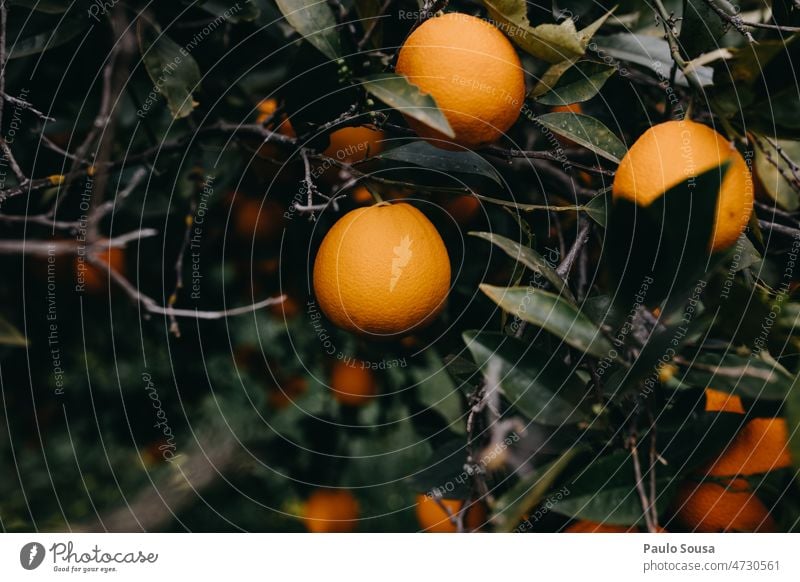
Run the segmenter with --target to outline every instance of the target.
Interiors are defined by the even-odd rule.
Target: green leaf
[[[408,81],[405,76],[389,73],[383,73],[370,76],[364,79],[363,83],[366,90],[391,107],[427,125],[448,137],[453,138],[455,134],[446,118],[439,108],[432,96],[422,92],[419,88]]]
[[[28,342],[24,335],[18,331],[15,327],[0,315],[0,345],[15,347],[28,347]]]
[[[498,499],[495,505],[495,512],[491,520],[495,527],[497,532],[512,532],[516,527],[532,509],[543,502],[558,478],[581,451],[581,447],[575,447],[564,452],[560,457],[536,470],[518,481],[512,488]],[[554,506],[564,498],[564,492],[552,492]]]
[[[557,134],[568,138],[601,156],[614,162],[619,163],[627,151],[625,145],[603,124],[595,118],[585,115],[565,112],[543,114],[535,120],[544,127]]]
[[[570,492],[561,502],[553,506],[553,511],[577,519],[582,519],[614,525],[637,525],[644,522],[642,504],[636,489],[636,482],[633,462],[630,453],[626,451],[618,451],[599,459],[585,468],[581,468],[573,481],[567,481],[564,485]],[[659,465],[656,469],[656,499],[657,507],[666,505],[667,496],[663,495],[663,490],[669,486],[672,480],[670,469]]]
[[[555,294],[528,287],[516,287],[504,288],[484,284],[479,287],[487,296],[505,311],[525,321],[556,335],[569,345],[586,353],[598,357],[605,357],[611,349],[611,344],[602,334],[599,328],[573,304]]]
[[[419,402],[439,412],[448,422],[448,430],[460,434],[465,432],[465,413],[460,394],[445,368],[441,366],[441,361],[432,350],[425,350],[425,366],[417,365],[411,369],[411,375],[418,387],[417,391]]]
[[[702,387],[710,386],[718,390],[734,393],[761,400],[775,400],[782,401],[787,397],[793,382],[792,376],[784,369],[775,363],[766,362],[756,357],[745,357],[730,353],[706,352],[681,363],[685,376],[682,380],[693,386]]]
[[[529,94],[529,97],[536,98],[546,93],[556,86],[563,75],[576,64],[580,57],[574,57],[574,58],[562,61],[552,65],[540,76],[539,80]]]
[[[719,41],[729,28],[729,23],[722,20],[718,14],[704,0],[684,0],[679,41],[685,56],[692,59],[705,52],[719,48]],[[736,15],[736,10],[727,0],[714,0],[715,5],[730,15]]]
[[[587,203],[583,207],[584,211],[596,222],[601,226],[605,227],[607,223],[608,214],[610,206],[611,192],[605,192],[603,193],[599,193]]]
[[[278,7],[291,26],[312,45],[330,59],[335,60],[341,58],[343,53],[335,16],[328,3],[320,0],[276,0]]]
[[[440,492],[444,498],[455,499],[466,499],[470,494],[469,480],[465,472],[464,467],[468,455],[463,438],[449,440],[440,446],[436,447],[430,456],[423,464],[423,468],[410,476],[408,480],[410,487],[418,493],[427,493]]]
[[[800,205],[800,199],[798,199],[798,193],[786,178],[793,176],[789,163],[780,155],[772,145],[773,141],[779,146],[784,154],[796,164],[800,166],[800,141],[778,140],[767,140],[763,135],[755,135],[756,139],[767,149],[769,156],[759,147],[755,148],[756,155],[755,164],[758,177],[766,192],[783,208],[790,211],[796,211]]]
[[[660,36],[641,35],[630,33],[619,33],[612,35],[595,38],[595,42],[601,54],[623,61],[627,61],[651,69],[663,78],[668,78],[673,62],[669,46],[666,40]],[[693,68],[693,73],[701,85],[711,85],[713,81],[713,68],[705,66]],[[682,72],[678,71],[676,77],[676,83],[686,87],[688,83]],[[620,70],[620,74],[625,74],[624,70]]]
[[[572,68],[560,78],[558,84],[549,91],[536,99],[539,103],[552,106],[562,106],[589,100],[599,92],[605,83],[615,72],[617,68],[589,63],[584,66],[579,65]]]
[[[553,285],[557,292],[563,295],[570,301],[574,303],[575,299],[563,278],[554,269],[540,254],[530,247],[524,246],[515,241],[492,232],[469,232],[470,235],[486,240],[497,246],[509,256],[544,278]]]
[[[51,14],[60,14],[65,12],[74,4],[74,0],[11,0],[9,3],[13,6],[21,6],[31,10]],[[92,12],[88,13],[91,17]]]
[[[656,307],[666,297],[681,297],[683,292],[693,287],[719,261],[725,258],[724,253],[711,257],[710,244],[715,220],[718,192],[728,166],[727,162],[718,168],[712,168],[673,187],[645,208],[623,198],[614,199],[608,219],[607,237],[603,252],[610,271],[618,282],[617,300],[622,303],[632,302]]]
[[[533,56],[551,63],[558,63],[562,61],[582,56],[585,51],[585,47],[572,19],[566,19],[560,24],[542,24],[533,28],[527,17],[527,0],[482,0],[492,18],[501,25],[502,30],[521,48]]]
[[[512,406],[536,423],[548,426],[557,426],[587,422],[591,418],[584,401],[585,394],[583,382],[574,374],[570,368],[557,359],[553,353],[545,353],[515,338],[499,333],[468,331],[463,333],[463,338],[477,365],[485,372],[491,368],[498,376],[499,386]]]
[[[800,481],[800,386],[798,383],[798,376],[795,376],[792,387],[784,404],[786,412],[786,419],[788,427],[789,439],[789,448],[794,467],[796,468],[795,479]]]
[[[256,20],[260,15],[260,10],[256,4],[251,0],[212,0],[207,0],[199,5],[200,8],[215,16],[224,18],[232,23],[249,22]]]
[[[85,31],[92,22],[82,14],[78,18],[70,14],[60,22],[54,30],[45,32],[17,40],[9,48],[8,59],[20,58],[37,54],[65,44]]]
[[[504,185],[502,178],[492,165],[480,155],[471,150],[457,151],[444,150],[436,147],[424,141],[415,141],[389,150],[374,157],[378,159],[397,161],[416,165],[430,170],[442,172],[446,174],[466,174],[482,176],[490,179],[500,186]]]
[[[197,104],[193,99],[192,94],[198,88],[201,77],[198,65],[187,49],[177,44],[161,31],[159,26],[144,19],[139,19],[137,25],[137,36],[142,57],[146,70],[156,89],[166,98],[168,106],[174,118],[179,119],[189,115]]]

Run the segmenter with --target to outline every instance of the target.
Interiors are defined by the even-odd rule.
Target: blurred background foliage
[[[57,201],[58,221],[82,221],[87,192],[117,203],[98,223],[103,238],[147,228],[158,232],[126,246],[112,267],[157,304],[215,312],[286,293],[287,303],[210,321],[154,314],[96,267],[93,282],[76,291],[76,257],[3,252],[0,443],[0,524],[4,531],[95,529],[302,531],[302,502],[319,487],[348,487],[361,505],[357,531],[416,531],[415,496],[477,471],[448,494],[485,502],[494,518],[484,528],[510,531],[527,521],[532,531],[558,531],[575,518],[642,527],[646,521],[635,488],[629,438],[650,439],[658,417],[657,514],[667,524],[678,482],[722,450],[743,423],[738,414],[704,411],[706,386],[741,394],[751,415],[788,417],[793,431],[799,422],[797,273],[783,281],[797,231],[798,96],[795,37],[771,29],[750,29],[758,45],[731,26],[699,26],[716,20],[698,2],[664,1],[666,11],[682,16],[675,29],[685,62],[723,48],[727,52],[694,63],[688,76],[675,66],[661,20],[646,2],[525,2],[528,24],[509,16],[516,26],[560,25],[550,42],[563,47],[581,30],[581,51],[566,61],[520,50],[531,94],[507,141],[530,151],[550,152],[552,160],[507,156],[504,150],[449,154],[412,140],[400,115],[383,102],[421,99],[400,85],[379,96],[362,85],[370,76],[390,72],[394,53],[417,21],[399,14],[421,10],[414,0],[309,3],[273,0],[138,2],[6,1],[3,134],[25,176],[51,183],[11,197],[20,180],[5,162],[0,220],[3,241],[74,241],[82,227],[4,218],[46,215]],[[612,303],[616,277],[603,260],[606,221],[619,220],[607,204],[614,163],[644,130],[674,113],[663,81],[668,80],[693,118],[722,126],[730,138],[750,136],[758,181],[756,217],[735,254],[687,267],[686,292],[664,308],[661,328],[639,315],[619,359],[597,373],[609,345],[586,345],[581,337],[613,335],[628,315],[626,306]],[[364,185],[386,198],[408,198],[436,224],[450,252],[455,278],[446,311],[432,326],[402,339],[378,343],[350,335],[315,317],[308,270],[320,239],[341,213],[364,203]],[[306,198],[304,150],[318,166],[336,128],[365,123],[383,126],[382,153],[354,166],[362,175],[355,190],[346,167],[333,167],[314,180],[319,195],[343,195],[337,211],[302,213],[291,209]],[[359,408],[339,403],[327,385],[336,360],[374,362],[378,395]],[[793,468],[756,478],[752,484],[784,530],[797,529],[800,504]],[[660,357],[680,323],[697,275],[707,281],[700,308],[666,373]],[[745,16],[791,27],[800,25],[796,2],[741,2]],[[539,289],[561,290],[563,274],[554,272],[588,223],[579,274],[568,281],[574,302]],[[470,414],[491,370],[503,369],[498,419]],[[565,325],[533,319],[512,329],[513,309],[531,288],[540,308],[565,314]],[[450,1],[448,9],[483,15],[513,15],[514,1]],[[82,154],[104,166],[73,158],[98,121],[105,130]],[[296,139],[271,139],[282,114],[288,114]],[[110,76],[120,78],[108,116],[101,116]],[[641,398],[642,385],[658,370],[654,394]],[[578,104],[588,121],[553,106]],[[493,290],[516,285],[503,304]],[[549,502],[562,486],[570,490],[565,501]],[[573,164],[566,171],[558,156],[566,152]],[[510,433],[522,438],[496,449]],[[314,36],[330,18],[337,25]]]

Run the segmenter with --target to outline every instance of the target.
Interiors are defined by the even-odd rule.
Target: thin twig
[[[490,146],[485,150],[490,154],[501,157],[508,158],[538,159],[565,164],[586,172],[600,175],[613,176],[614,172],[601,167],[585,165],[572,160],[566,160],[558,156],[549,150],[531,151],[512,149],[508,149],[497,146]]]
[[[738,14],[731,15],[713,1],[715,0],[704,0],[707,5],[722,19],[729,23],[750,42],[756,42],[752,36],[745,28],[756,28],[791,33],[800,32],[800,27],[796,27],[755,22],[746,21]]]
[[[639,495],[645,521],[648,532],[655,533],[657,530],[652,518],[651,507],[651,503],[645,490],[640,460],[638,455],[637,442],[635,436],[630,436],[628,443],[634,467],[634,472],[636,483],[636,488]]]
[[[794,228],[780,224],[774,223],[759,219],[758,221],[759,225],[762,229],[766,229],[773,232],[800,239],[800,229]]]
[[[45,121],[56,122],[55,118],[48,116],[39,110],[34,108],[32,104],[22,99],[10,95],[2,91],[1,98],[19,107],[24,110],[26,110]]]
[[[557,274],[566,280],[573,264],[578,255],[588,240],[591,227],[591,221],[585,219],[581,224],[572,247],[556,269]]]
[[[77,254],[80,248],[86,248],[88,252],[93,249],[118,248],[125,247],[128,243],[157,235],[158,231],[154,229],[139,229],[110,239],[93,241],[90,245],[81,246],[75,240],[57,240],[53,241],[35,240],[0,240],[0,254],[19,254],[45,256],[50,255],[58,255]]]
[[[376,15],[372,17],[372,21],[366,30],[364,35],[357,45],[357,50],[361,52],[372,36],[377,27],[377,25],[384,16],[393,0],[385,0],[383,4]]]

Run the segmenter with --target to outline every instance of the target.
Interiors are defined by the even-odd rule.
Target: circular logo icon
[[[42,544],[35,542],[29,542],[23,546],[20,552],[20,562],[23,568],[27,570],[32,570],[41,565],[45,557],[45,549]]]

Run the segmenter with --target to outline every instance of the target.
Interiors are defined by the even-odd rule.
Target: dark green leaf
[[[548,92],[535,99],[541,104],[553,106],[561,106],[586,101],[597,95],[605,83],[615,72],[617,68],[589,63],[573,67],[561,77],[557,85]]]
[[[596,37],[595,42],[604,54],[619,60],[634,63],[649,68],[664,78],[668,78],[673,62],[669,46],[666,40],[661,36],[653,36],[628,33],[621,33],[602,37]],[[693,73],[701,85],[712,85],[713,69],[706,66],[701,66],[693,68]],[[682,72],[678,71],[676,78],[676,83],[686,86],[688,82]]]
[[[642,504],[636,489],[636,481],[633,462],[630,453],[626,451],[617,451],[596,461],[585,468],[581,468],[572,481],[566,481],[564,485],[570,492],[565,498],[553,506],[553,511],[577,519],[583,519],[602,523],[618,525],[637,525],[643,523],[644,519]],[[657,508],[666,505],[667,497],[663,493],[672,481],[668,468],[658,465],[656,476],[656,498]]]
[[[18,331],[15,327],[0,315],[0,345],[15,347],[27,347],[28,342],[24,335]]]
[[[256,20],[260,15],[260,11],[257,5],[251,0],[244,1],[240,0],[205,0],[199,7],[215,16],[224,18],[232,23],[249,22]]]
[[[363,83],[366,90],[388,105],[409,116],[427,125],[448,137],[453,138],[455,135],[446,118],[440,110],[433,97],[425,93],[421,92],[419,88],[409,82],[404,76],[388,73],[383,73],[370,76],[364,79]]]
[[[609,191],[604,193],[599,193],[587,203],[583,207],[584,211],[596,222],[601,226],[605,227],[607,223],[611,195]]]
[[[74,4],[74,0],[11,0],[9,3],[13,6],[21,6],[33,10],[45,13],[54,14],[59,14],[65,12]],[[89,11],[89,17],[93,15],[93,11]],[[100,6],[98,5],[97,11],[100,12]]]
[[[429,493],[440,492],[443,498],[454,499],[466,499],[470,494],[469,479],[463,468],[468,457],[464,439],[453,439],[436,448],[420,470],[410,476],[408,480],[412,489],[419,493]]]
[[[627,151],[625,145],[608,128],[595,118],[585,115],[566,112],[544,114],[537,117],[536,121],[546,128],[583,146],[601,156],[618,164]]]
[[[755,164],[758,177],[766,192],[783,208],[790,211],[797,210],[800,205],[797,192],[787,179],[792,173],[788,163],[776,150],[772,145],[773,141],[781,148],[783,153],[796,164],[800,165],[800,141],[778,140],[767,140],[764,136],[759,135],[755,138],[766,148],[767,154],[759,147],[755,147],[756,157]]]
[[[472,151],[451,151],[438,148],[424,141],[416,141],[388,150],[374,157],[381,159],[409,163],[434,171],[442,172],[448,175],[453,174],[469,174],[487,177],[499,185],[503,184],[501,177],[491,164],[478,154]]]
[[[585,393],[583,383],[570,368],[557,359],[553,353],[543,353],[515,338],[498,333],[467,331],[462,336],[476,363],[485,372],[490,369],[498,375],[499,386],[513,407],[538,424],[549,426],[559,426],[563,424],[585,422],[591,419],[583,401]]]
[[[198,65],[187,49],[179,45],[162,32],[158,26],[144,19],[139,19],[137,25],[137,35],[144,65],[157,90],[165,97],[173,117],[177,119],[189,116],[196,105],[191,94],[198,88],[201,77]]]
[[[62,20],[54,30],[23,38],[14,42],[9,48],[8,59],[15,59],[40,53],[65,44],[85,31],[92,22],[82,14],[78,17],[70,15]]]
[[[542,328],[560,338],[570,346],[597,357],[605,357],[611,349],[611,344],[602,334],[597,326],[573,304],[555,294],[528,287],[518,287],[504,288],[483,284],[479,288],[505,311],[525,321]]]
[[[507,492],[497,500],[492,521],[498,532],[511,532],[532,509],[544,501],[546,496],[550,493],[554,483],[581,450],[577,447],[566,451],[557,459],[539,468],[519,481]],[[553,492],[553,505],[562,500],[565,493]]]
[[[798,381],[798,376],[795,376],[792,386],[785,403],[786,415],[789,437],[789,448],[791,456],[796,472],[795,479],[800,481],[800,384]]]
[[[764,361],[756,357],[745,357],[730,353],[705,352],[696,357],[680,362],[685,374],[683,381],[693,386],[702,387],[710,386],[716,389],[746,396],[755,399],[783,401],[787,397],[793,382],[793,377],[778,365]]]
[[[334,13],[328,3],[320,0],[276,0],[277,5],[291,26],[312,45],[331,60],[336,60],[342,57],[342,48]]]
[[[491,232],[470,232],[469,234],[486,240],[497,246],[509,256],[545,278],[561,294],[574,303],[575,299],[564,280],[558,275],[553,267],[536,251],[513,240]]]
[[[707,1],[701,0],[684,0],[679,41],[685,56],[692,59],[703,53],[719,48],[719,41],[729,28],[729,22],[723,21],[720,17],[709,5]],[[736,9],[726,0],[714,0],[715,5],[730,15],[736,14]]]
[[[618,301],[655,306],[668,296],[678,297],[697,283],[724,255],[712,257],[710,253],[710,243],[715,220],[718,192],[728,166],[727,162],[718,168],[713,168],[672,188],[645,208],[623,198],[614,200],[608,219],[607,242],[603,250],[605,260],[619,284]]]
[[[455,433],[465,433],[465,415],[460,394],[447,372],[441,365],[441,361],[432,350],[426,350],[425,355],[426,366],[417,365],[411,369],[411,374],[418,388],[418,398],[421,403],[437,411],[448,421],[448,429]]]

